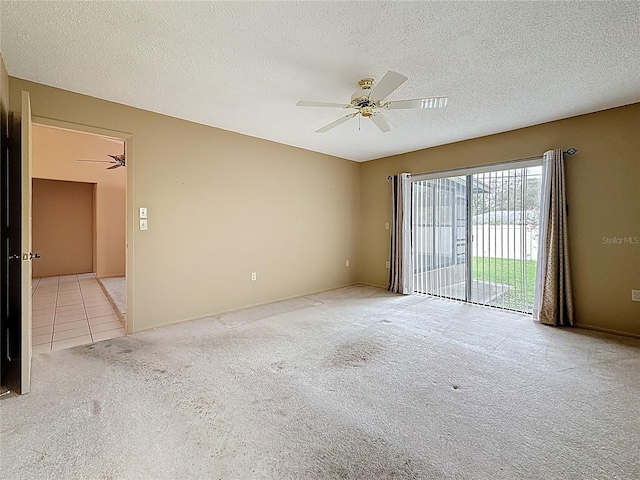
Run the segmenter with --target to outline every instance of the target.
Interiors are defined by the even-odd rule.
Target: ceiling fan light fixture
[[[370,106],[365,106],[360,108],[360,112],[363,117],[369,117],[373,115],[374,113],[374,107]]]

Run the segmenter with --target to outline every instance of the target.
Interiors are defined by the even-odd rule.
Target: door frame
[[[126,186],[126,223],[125,227],[126,233],[125,277],[126,281],[126,305],[125,328],[126,333],[131,335],[135,330],[135,319],[134,264],[134,234],[136,227],[136,211],[134,199],[134,135],[129,133],[86,125],[78,124],[45,117],[33,116],[32,120],[33,124],[98,135],[121,139],[125,142],[125,148],[127,175]]]

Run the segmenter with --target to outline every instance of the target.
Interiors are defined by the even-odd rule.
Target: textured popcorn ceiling
[[[490,134],[640,101],[640,7],[638,2],[452,2],[436,3],[276,2],[194,2],[109,2],[67,3],[2,1],[1,47],[9,75],[233,131],[351,159],[361,161]],[[410,77],[389,99],[449,95],[449,105],[443,110],[396,110],[385,113],[396,127],[391,133],[381,134],[370,121],[354,119],[323,135],[313,131],[347,113],[343,110],[294,106],[299,99],[347,103],[362,76],[380,77],[390,68]]]

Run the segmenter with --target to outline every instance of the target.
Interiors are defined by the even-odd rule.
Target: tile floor
[[[33,354],[44,353],[117,337],[125,334],[123,326],[93,274],[80,274],[54,277],[34,278],[32,282],[33,300],[32,335]]]

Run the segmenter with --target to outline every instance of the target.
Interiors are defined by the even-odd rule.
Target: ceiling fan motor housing
[[[366,95],[362,95],[362,91],[356,92],[352,95],[351,101],[351,105],[356,108],[369,107],[375,107],[377,104]]]
[[[351,98],[351,104],[354,108],[358,108],[363,116],[367,117],[373,115],[373,109],[378,107],[377,103],[369,98],[370,90],[375,83],[373,78],[364,78],[357,83],[361,88],[361,90],[354,92]]]

